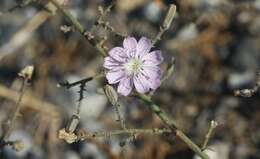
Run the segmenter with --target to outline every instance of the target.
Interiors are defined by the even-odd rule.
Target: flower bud
[[[118,99],[118,95],[116,91],[115,91],[113,87],[107,84],[104,88],[105,93],[109,101],[112,105],[117,105]]]
[[[171,4],[164,20],[163,24],[163,28],[168,29],[170,26],[175,15],[176,11],[176,6],[173,4]]]
[[[71,118],[65,129],[67,131],[65,132],[72,133],[76,130],[76,129],[79,123],[79,119],[80,117],[79,116],[74,114]]]
[[[34,66],[30,65],[28,66],[27,66],[18,73],[19,76],[27,80],[28,81],[32,79],[33,72],[34,70]]]

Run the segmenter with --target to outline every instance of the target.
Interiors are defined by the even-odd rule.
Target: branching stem
[[[175,121],[169,117],[168,116],[163,110],[161,110],[160,106],[159,106],[153,102],[149,96],[142,94],[138,95],[139,98],[150,106],[151,110],[157,115],[166,126],[167,127],[178,137],[184,142],[187,144],[190,149],[191,149],[203,159],[209,159],[209,156],[205,153],[192,141],[180,130],[179,130]]]
[[[139,95],[138,97],[149,105],[153,112],[161,119],[163,123],[183,141],[196,153],[203,159],[209,159],[208,155],[206,154],[194,143],[181,131],[177,128],[175,121],[170,119],[166,114],[166,113],[161,110],[159,106],[154,103],[153,102],[150,98],[149,96],[143,95]],[[50,0],[63,14],[74,26],[90,43],[92,45],[104,56],[108,55],[107,54],[104,48],[101,47],[99,43],[97,43],[95,39],[89,34],[79,22],[78,20],[71,15],[68,11],[63,8],[54,0]],[[160,31],[157,35],[153,41],[153,45],[154,44],[161,39],[161,37],[163,34],[169,27],[173,19],[176,10],[176,6],[172,4],[170,7],[168,12],[164,20],[164,24],[160,27]],[[124,130],[120,130],[124,132],[126,131]],[[130,132],[131,135],[134,132]],[[77,85],[76,83],[72,86]]]
[[[65,9],[55,0],[48,0],[53,3],[57,9],[61,11],[64,16],[70,21],[78,32],[85,37],[87,41],[99,51],[102,55],[102,56],[106,56],[107,54],[103,47],[101,46],[100,45],[91,35],[92,34],[88,32],[80,23],[69,11]]]
[[[80,136],[80,140],[83,140],[91,138],[95,138],[104,137],[109,138],[113,136],[120,135],[127,135],[140,134],[144,134],[159,135],[167,133],[171,133],[171,130],[167,129],[127,129],[123,130],[119,130],[100,132],[96,132],[92,133],[88,132],[81,132]]]

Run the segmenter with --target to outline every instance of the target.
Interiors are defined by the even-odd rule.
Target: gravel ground
[[[95,26],[101,16],[100,11],[110,5],[112,1],[98,0],[67,0],[63,4],[98,41],[102,41],[104,48],[110,49],[116,46],[122,45],[123,36],[133,36],[138,39],[143,36],[153,39],[158,33],[170,3],[176,4],[177,11],[172,24],[154,48],[162,50],[165,61],[161,66],[167,73],[167,65],[175,57],[174,73],[154,92],[153,100],[172,117],[176,120],[178,126],[198,145],[202,145],[211,120],[217,121],[218,125],[213,131],[205,151],[212,159],[260,159],[260,108],[259,91],[254,93],[249,97],[234,96],[234,91],[240,89],[253,88],[256,83],[260,83],[257,73],[260,69],[260,0],[254,0],[209,0],[178,0],[170,1],[156,0],[152,1],[144,0],[118,0],[112,8],[103,18],[104,23],[109,23],[109,27]],[[66,81],[72,82],[98,74],[103,70],[103,59],[95,48],[90,45],[75,29],[59,11],[55,12],[46,6],[46,0],[35,0],[27,5],[25,0],[1,0],[0,5],[0,121],[2,127],[0,131],[0,135],[4,134],[5,126],[14,109],[22,82],[17,75],[26,65],[33,65],[35,69],[30,85],[26,85],[25,93],[21,103],[23,106],[16,120],[14,128],[9,139],[10,141],[21,140],[23,147],[20,151],[15,151],[13,146],[6,146],[0,149],[0,158],[7,159],[54,159],[58,158],[73,159],[171,159],[195,159],[200,158],[191,150],[181,140],[170,135],[139,135],[135,138],[124,135],[91,139],[69,144],[57,138],[58,131],[66,126],[70,118],[75,112],[79,97],[79,86],[68,89],[57,87],[58,83]],[[106,132],[121,129],[113,107],[108,101],[102,89],[107,80],[101,78],[87,83],[84,98],[81,102],[80,123],[77,129],[89,132]],[[164,124],[152,112],[145,104],[136,98],[119,96],[120,112],[124,117],[127,128],[147,129],[152,128],[163,128]],[[21,5],[14,9],[17,4]]]

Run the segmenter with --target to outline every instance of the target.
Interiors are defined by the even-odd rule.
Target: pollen
[[[126,63],[124,64],[124,68],[127,74],[130,75],[134,75],[140,72],[141,69],[143,64],[141,60],[142,59],[134,58],[132,59],[131,59]]]

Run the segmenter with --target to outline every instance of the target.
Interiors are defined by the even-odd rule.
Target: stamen
[[[128,75],[133,75],[138,73],[142,68],[142,64],[143,64],[141,60],[137,58],[132,58],[134,59],[131,59],[125,64],[124,65],[125,70]]]

